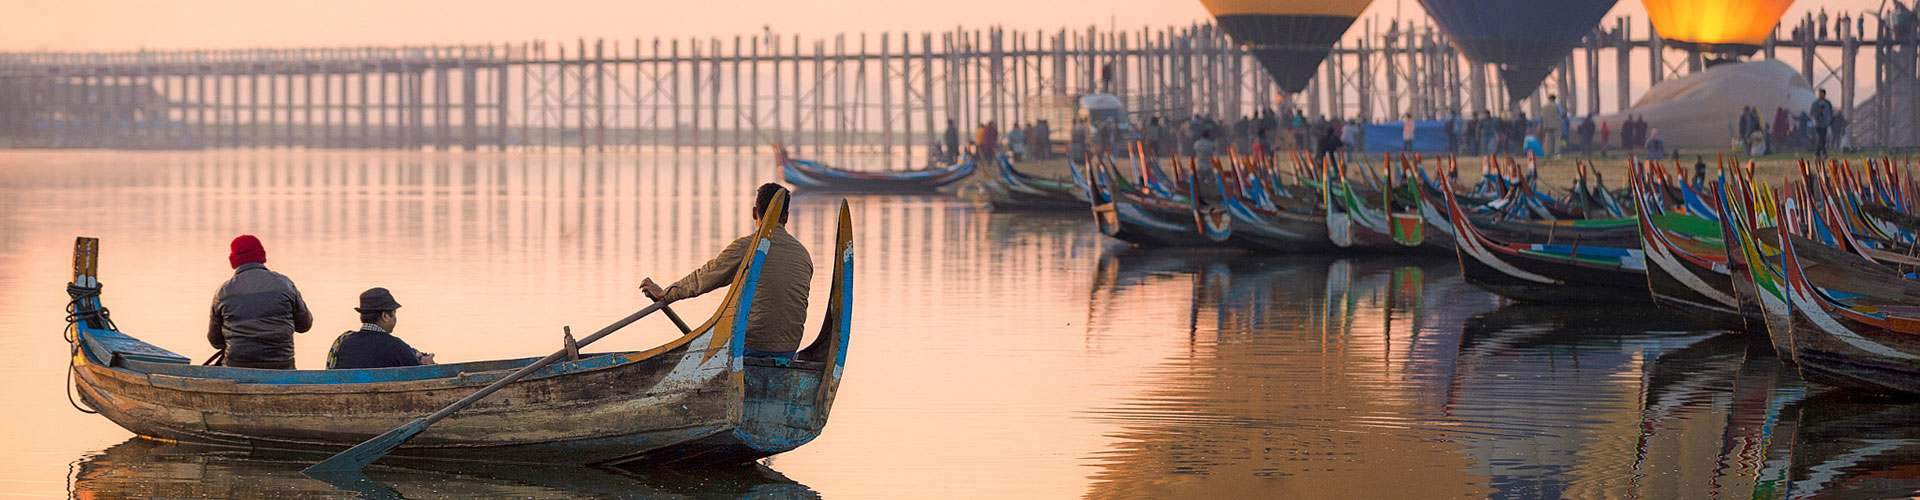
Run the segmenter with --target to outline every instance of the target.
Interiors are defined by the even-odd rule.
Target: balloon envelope
[[[1215,18],[1220,28],[1249,51],[1282,89],[1291,93],[1301,92],[1340,38],[1373,0],[1200,0]]]
[[[1763,45],[1786,10],[1792,5],[1792,0],[1643,0],[1655,29],[1663,39],[1685,45],[1689,44],[1705,49],[1749,49]]]
[[[1420,0],[1431,16],[1467,56],[1479,62],[1498,65],[1510,98],[1517,101],[1532,95],[1542,82],[1586,35],[1592,32],[1618,0]]]

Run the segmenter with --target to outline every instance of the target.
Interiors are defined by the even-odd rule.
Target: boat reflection
[[[1438,497],[1478,494],[1484,490],[1457,478],[1471,463],[1453,444],[1416,435],[1429,422],[1443,417],[1436,395],[1444,395],[1460,328],[1439,326],[1429,306],[1456,311],[1489,310],[1498,304],[1494,297],[1467,288],[1448,261],[1229,256],[1147,250],[1105,254],[1093,284],[1090,335],[1106,330],[1100,326],[1139,320],[1144,299],[1184,302],[1187,349],[1139,367],[1143,390],[1114,406],[1087,411],[1087,417],[1118,425],[1106,449],[1083,458],[1095,468],[1089,497],[1207,498],[1368,497],[1411,491]],[[1395,481],[1378,481],[1381,471],[1394,471]]]
[[[652,498],[817,498],[819,494],[763,465],[690,471],[660,470],[637,471],[519,465],[463,464],[408,462],[401,466],[377,465],[361,477],[308,477],[299,472],[314,459],[310,456],[265,454],[161,443],[135,438],[76,461],[68,496],[76,498],[305,498],[328,497],[393,498],[423,497],[466,498],[643,497]]]
[[[1730,497],[1781,498],[1815,493],[1874,496],[1910,494],[1920,483],[1919,403],[1809,399],[1800,379],[1775,358],[1765,340],[1679,319],[1653,306],[1565,306],[1510,304],[1466,286],[1452,265],[1368,259],[1272,258],[1130,251],[1105,254],[1094,279],[1089,335],[1141,316],[1142,303],[1180,301],[1186,314],[1162,328],[1185,330],[1188,347],[1140,368],[1143,390],[1116,405],[1088,412],[1087,417],[1118,425],[1109,447],[1082,458],[1095,468],[1091,497],[1369,497],[1421,490],[1423,496]]]

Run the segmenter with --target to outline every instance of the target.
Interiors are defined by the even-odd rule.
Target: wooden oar
[[[336,473],[346,471],[358,471],[382,457],[439,421],[467,407],[501,389],[565,357],[567,350],[561,349],[526,366],[472,394],[459,400],[436,412],[388,431],[303,470],[307,473]],[[652,313],[665,307],[665,303],[656,302],[603,328],[578,342],[577,346],[586,346]]]
[[[671,308],[663,304],[660,309],[683,334],[687,333],[691,333],[691,329],[688,324],[683,321]],[[647,296],[650,300],[659,301],[659,297],[654,296],[643,289],[643,295]]]

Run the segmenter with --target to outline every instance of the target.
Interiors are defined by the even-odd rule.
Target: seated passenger
[[[266,254],[259,240],[254,235],[242,235],[232,239],[229,261],[235,274],[219,288],[212,304],[208,339],[212,346],[221,350],[224,366],[248,368],[291,370],[295,368],[293,335],[308,331],[312,325],[312,318],[302,296],[290,279],[265,267]]]
[[[354,309],[360,313],[363,324],[359,330],[343,333],[337,338],[330,351],[327,365],[327,369],[353,369],[401,367],[434,364],[433,354],[419,352],[402,340],[391,334],[397,323],[397,310],[400,306],[385,288],[376,287],[367,290],[360,295],[360,307]]]

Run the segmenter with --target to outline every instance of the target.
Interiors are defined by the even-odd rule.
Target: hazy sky
[[[976,27],[999,25],[1015,29],[1047,29],[1094,24],[1133,28],[1184,24],[1208,17],[1197,0],[978,0],[933,2],[906,0],[324,0],[0,0],[0,50],[7,51],[350,46],[546,40],[571,40],[578,37],[723,36],[758,33],[765,25],[777,33],[806,35],[870,31],[923,31],[961,26]],[[1793,18],[1808,10],[1871,9],[1884,0],[1800,0],[1787,15]],[[1389,18],[1398,10],[1408,17],[1425,16],[1417,0],[1377,0],[1368,15]],[[1644,18],[1640,0],[1622,0],[1614,12]]]

